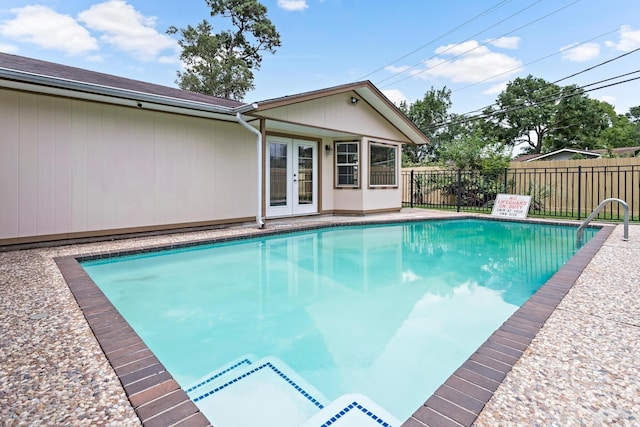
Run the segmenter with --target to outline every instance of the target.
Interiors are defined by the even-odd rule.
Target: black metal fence
[[[503,193],[508,194],[531,195],[530,215],[548,217],[559,217],[571,219],[584,219],[595,209],[602,200],[609,198],[617,198],[625,201],[629,207],[629,220],[640,221],[640,165],[623,165],[621,166],[593,166],[526,168],[508,168],[494,174],[456,170],[406,170],[402,171],[403,197],[403,207],[421,207],[490,213],[497,194]],[[610,203],[600,213],[597,218],[603,220],[617,220],[623,218],[624,210],[620,203]]]

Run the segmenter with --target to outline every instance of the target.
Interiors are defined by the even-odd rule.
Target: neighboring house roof
[[[578,154],[581,155],[594,158],[598,158],[602,156],[602,155],[593,151],[564,148],[564,149],[557,150],[546,154],[539,155],[524,161],[529,162],[542,160],[547,159],[545,160],[550,160],[563,154],[567,154],[574,155]]]
[[[369,81],[361,81],[303,93],[266,100],[257,103],[257,108],[251,112],[259,113],[265,110],[286,106],[344,93],[354,92],[356,96],[354,102],[364,101],[370,105],[389,122],[415,143],[422,144],[430,143],[428,137],[410,120],[377,88]]]
[[[634,147],[624,147],[614,148],[610,150],[605,149],[589,150],[582,150],[565,148],[545,154],[525,154],[513,159],[514,162],[528,162],[544,160],[551,160],[563,154],[569,154],[574,155],[578,154],[586,157],[595,158],[600,158],[604,155],[610,152],[615,155],[623,157],[632,157],[640,153],[640,146],[636,146]]]
[[[512,159],[512,161],[517,162],[525,162],[529,160],[529,159],[533,159],[540,156],[540,154],[524,154]]]
[[[611,152],[615,155],[623,157],[633,157],[637,155],[640,151],[640,146],[636,146],[632,147],[620,147],[611,149]],[[593,150],[593,151],[602,154],[607,154],[610,150],[604,149]]]

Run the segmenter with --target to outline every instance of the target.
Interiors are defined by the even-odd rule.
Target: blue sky
[[[580,72],[558,84],[588,85],[628,73],[638,73],[593,85],[589,89],[640,76],[640,45],[640,2],[636,0],[407,0],[391,1],[369,0],[262,0],[281,37],[282,45],[275,55],[265,54],[261,69],[255,73],[255,90],[247,94],[244,101],[253,102],[369,79],[395,103],[405,98],[409,103],[422,98],[427,90],[445,86],[452,90],[453,112],[465,113],[491,105],[509,80],[530,74],[552,82]],[[16,54],[175,87],[176,72],[181,66],[176,39],[165,34],[170,25],[182,28],[211,18],[205,0],[158,1],[152,0],[3,0],[0,4],[0,51]],[[589,92],[590,97],[610,102],[620,114],[640,103],[640,79]],[[608,60],[612,62],[585,72],[581,72]],[[221,22],[212,21],[215,30]]]

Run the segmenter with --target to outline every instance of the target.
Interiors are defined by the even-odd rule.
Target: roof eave
[[[182,114],[203,117],[223,118],[233,120],[237,111],[243,113],[257,108],[257,104],[246,104],[233,108],[153,94],[111,87],[14,70],[4,68],[0,68],[0,87],[30,91],[112,104],[140,108],[169,112],[174,112]]]
[[[430,144],[429,138],[412,122],[381,92],[368,80],[319,90],[285,97],[262,101],[257,111],[280,107],[347,92],[354,92],[372,106],[400,131],[412,142],[416,144]],[[384,108],[389,114],[382,113]]]
[[[359,95],[380,112],[380,107],[383,106],[389,109],[393,115],[384,115],[388,120],[414,143],[420,145],[431,144],[430,139],[394,104],[380,91],[372,83],[367,81],[366,84],[354,90]]]

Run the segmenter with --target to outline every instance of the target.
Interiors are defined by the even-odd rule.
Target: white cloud
[[[85,58],[85,59],[91,62],[99,63],[103,63],[105,60],[105,58],[101,55],[90,55],[86,57]]]
[[[110,0],[92,6],[79,14],[78,19],[86,24],[88,28],[104,33],[99,39],[123,51],[140,60],[145,61],[156,60],[161,52],[168,49],[177,50],[177,42],[167,35],[158,32],[155,28],[156,17],[146,17],[136,10],[124,0]]]
[[[0,52],[8,53],[10,54],[14,54],[18,52],[19,50],[17,46],[13,45],[0,43]]]
[[[84,28],[80,25],[70,16],[59,13],[48,7],[35,5],[10,10],[16,15],[14,19],[9,20],[0,25],[0,34],[8,38],[35,44],[43,48],[59,50],[72,55],[76,55],[98,50],[97,40]]]
[[[507,87],[508,81],[505,81],[498,84],[494,85],[482,92],[483,94],[488,95],[496,95],[502,93]]]
[[[502,37],[494,39],[489,42],[490,44],[499,48],[508,49],[517,49],[522,38],[515,36],[513,37]]]
[[[627,52],[635,49],[640,47],[640,29],[633,30],[631,26],[627,25],[623,25],[618,32],[620,36],[620,40],[617,42],[606,41],[605,43],[607,46],[615,49],[620,51]]]
[[[389,71],[394,74],[402,73],[406,71],[411,67],[407,66],[402,66],[398,67],[396,66],[390,65],[383,68],[388,71]]]
[[[515,58],[501,53],[493,52],[485,46],[481,45],[476,41],[469,41],[465,43],[442,46],[436,49],[436,53],[442,57],[425,61],[425,68],[414,75],[422,79],[427,79],[443,77],[455,82],[464,82],[469,83],[482,81],[502,79],[507,75],[515,73],[521,69],[523,63]],[[452,58],[446,59],[447,55]]]
[[[595,43],[586,43],[582,44],[575,43],[559,48],[562,53],[562,58],[570,61],[577,62],[585,61],[593,59],[598,57],[600,53],[600,48],[599,44]]]
[[[177,64],[181,63],[179,56],[159,56],[158,58],[158,62],[164,64]]]
[[[597,98],[601,101],[606,102],[615,107],[616,97],[612,96],[604,95]]]
[[[278,7],[288,11],[301,11],[306,9],[309,7],[306,0],[278,0],[277,3]]]
[[[382,93],[393,103],[397,106],[399,106],[402,101],[407,101],[407,99],[405,95],[399,90],[395,89],[392,89],[388,90],[382,90]]]

